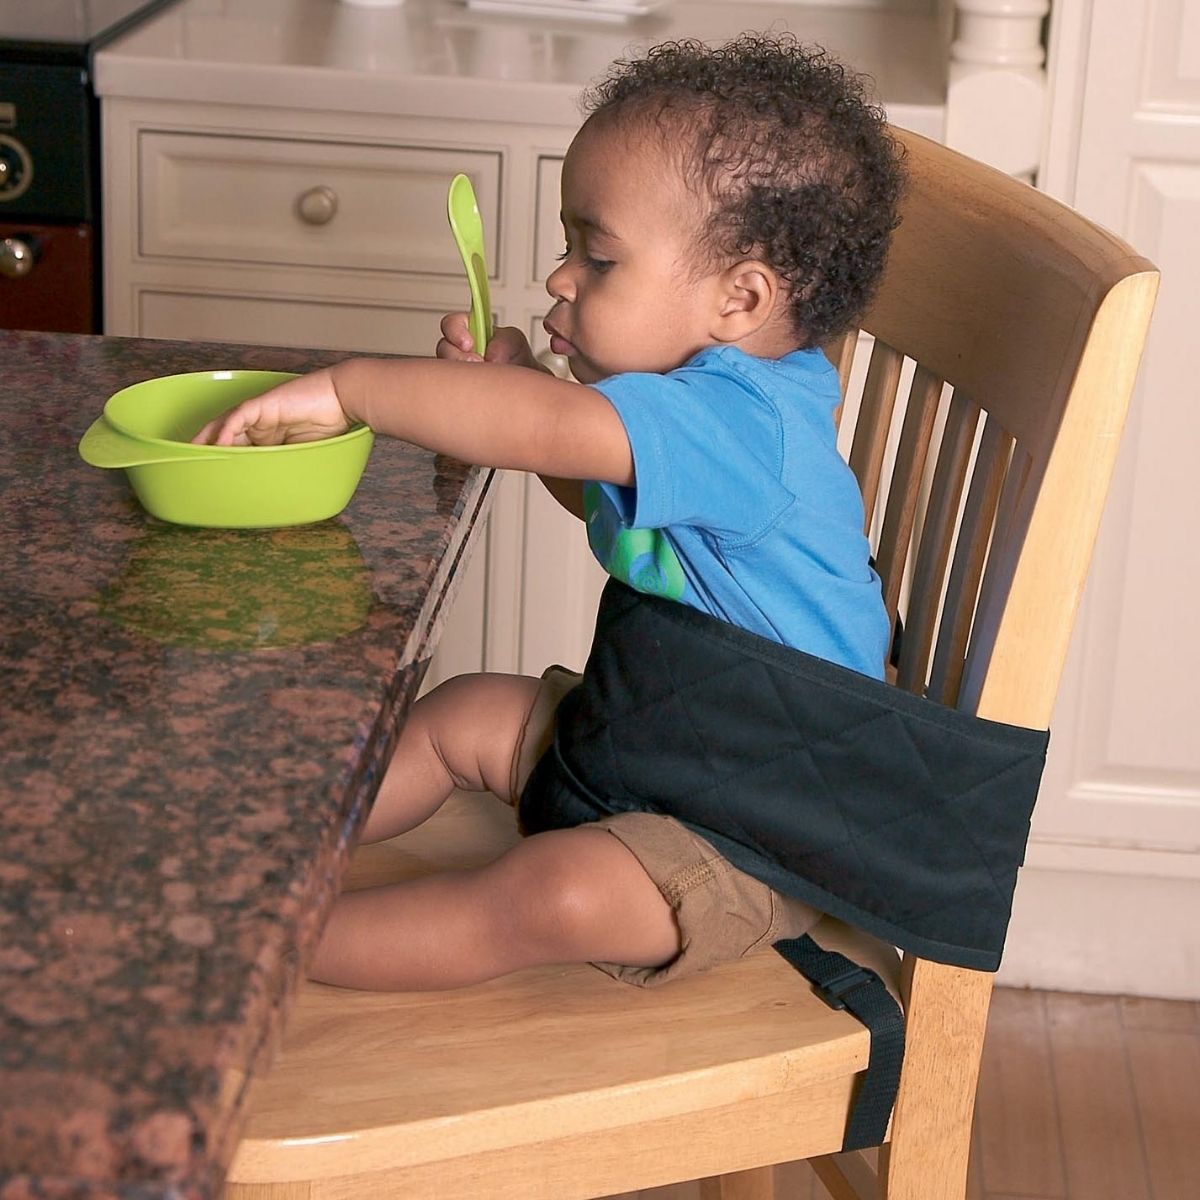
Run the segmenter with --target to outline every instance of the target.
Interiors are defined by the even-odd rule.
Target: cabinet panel
[[[565,511],[533,475],[524,478],[526,488],[520,650],[519,670],[527,674],[539,674],[553,662],[581,672],[588,655],[600,594],[608,577],[591,552],[582,521]]]
[[[52,225],[17,221],[10,224],[0,223],[0,239],[13,239],[19,247],[22,243],[32,251],[33,269],[23,277],[0,276],[0,329],[21,329],[93,334],[93,228],[89,225]]]
[[[1165,597],[1193,597],[1200,580],[1200,563],[1194,550],[1195,452],[1200,443],[1200,411],[1194,403],[1186,348],[1194,334],[1196,310],[1195,280],[1200,272],[1200,246],[1195,235],[1200,215],[1200,162],[1134,162],[1130,164],[1130,199],[1127,232],[1136,247],[1165,269],[1142,374],[1142,401],[1130,419],[1131,448],[1136,445],[1136,480],[1120,513],[1126,526],[1126,547],[1120,575],[1111,579],[1112,627],[1106,631],[1112,651],[1112,687],[1093,700],[1098,713],[1109,710],[1097,726],[1104,732],[1091,767],[1126,782],[1132,778],[1182,790],[1163,830],[1195,844],[1200,840],[1200,746],[1193,731],[1200,706],[1200,644],[1178,621],[1167,616],[1174,604]],[[1134,819],[1143,837],[1151,834],[1143,813]],[[1170,702],[1147,704],[1148,696],[1170,698]]]
[[[436,344],[443,310],[308,301],[295,299],[212,294],[144,288],[137,291],[137,327],[139,336],[271,345],[294,345],[359,352],[429,355]]]
[[[486,232],[498,229],[501,153],[496,153],[255,137],[220,136],[147,130],[138,140],[141,256],[449,275],[461,274],[461,264],[446,221],[446,193],[451,178],[460,171],[472,177]],[[488,247],[488,262],[498,271],[497,244],[493,236]]]
[[[544,282],[555,268],[558,256],[565,246],[560,217],[560,189],[562,158],[549,156],[540,156],[537,163],[537,181],[532,282]]]
[[[1200,9],[1188,0],[1157,0],[1151,6],[1145,58],[1139,88],[1141,102],[1147,107],[1160,109],[1175,113],[1189,110],[1193,115],[1200,106]]]
[[[1131,871],[1195,874],[1200,835],[1200,758],[1193,726],[1200,697],[1200,653],[1185,616],[1200,577],[1193,527],[1199,492],[1193,454],[1200,430],[1194,398],[1195,281],[1200,265],[1195,229],[1200,213],[1200,93],[1183,86],[1200,78],[1196,57],[1199,26],[1188,8],[1170,0],[1140,6],[1135,21],[1122,0],[1098,0],[1090,7],[1089,42],[1074,194],[1065,197],[1090,217],[1125,237],[1163,269],[1162,284],[1068,666],[1055,714],[1055,731],[1034,826],[1031,856],[1040,857],[1042,844],[1132,855]],[[1170,927],[1171,917],[1151,922],[1160,930]],[[1144,45],[1146,54],[1130,54],[1130,45]]]

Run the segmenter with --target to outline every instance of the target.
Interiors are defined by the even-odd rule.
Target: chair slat
[[[869,530],[878,493],[883,463],[903,362],[903,354],[877,339],[873,347],[856,424],[849,463],[858,481],[864,504],[865,530]]]
[[[984,570],[964,663],[964,675],[976,655],[982,654],[984,663],[990,658],[996,632],[996,622],[1010,587],[1017,549],[1023,544],[1025,536],[1023,515],[1028,516],[1028,491],[1034,472],[1034,457],[1028,447],[1017,441],[1013,446],[1011,459],[998,504],[991,549]],[[958,690],[961,696],[961,682]]]
[[[828,359],[837,371],[839,379],[839,392],[841,399],[834,411],[834,424],[836,429],[840,429],[845,409],[845,403],[859,337],[859,329],[852,329],[822,347]]]
[[[1009,468],[998,505],[993,540],[995,544],[1008,547],[1016,535],[1019,544],[1024,535],[1024,530],[1014,530],[1013,524],[1022,508],[1026,490],[1032,476],[1033,458],[1031,451],[1020,443],[1014,443]]]
[[[943,387],[942,379],[918,364],[910,389],[888,495],[876,562],[877,570],[883,582],[883,595],[889,618],[894,622],[897,612],[905,565],[908,557],[931,436]]]
[[[824,348],[826,355],[838,372],[841,396],[845,400],[859,336],[859,329],[851,329]]]
[[[957,698],[980,581],[987,555],[999,500],[1011,457],[1013,439],[993,420],[985,424],[973,469],[967,499],[959,525],[943,607],[945,615],[939,625],[927,695],[944,704],[953,705]]]
[[[866,1155],[857,1150],[833,1155],[818,1156],[809,1160],[811,1166],[831,1200],[864,1200],[880,1195],[880,1185],[877,1172],[867,1160]]]
[[[898,685],[916,693],[923,690],[940,605],[941,587],[950,553],[959,504],[980,413],[978,405],[956,391],[952,397],[938,456],[928,508],[925,516],[913,580],[913,603],[907,615],[897,675]]]

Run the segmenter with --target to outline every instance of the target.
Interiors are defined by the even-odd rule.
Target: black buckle
[[[830,980],[819,984],[814,984],[814,990],[819,998],[831,1008],[835,1010],[844,1010],[846,1006],[844,996],[860,987],[881,983],[881,979],[876,972],[853,963],[847,963],[846,969]]]

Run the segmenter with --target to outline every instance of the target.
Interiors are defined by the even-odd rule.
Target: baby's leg
[[[543,833],[527,838],[491,864],[478,869],[438,875],[343,895],[338,899],[325,930],[310,975],[320,981],[363,989],[411,990],[451,988],[490,979],[528,966],[596,961],[639,967],[659,967],[674,958],[681,947],[673,911],[632,852],[606,830],[586,826]]]
[[[419,699],[408,716],[363,832],[362,842],[386,839],[415,827],[437,810],[453,790],[490,791],[512,804],[510,772],[514,753],[540,681],[533,677],[497,674],[479,674],[454,677]]]
[[[351,987],[377,989],[424,989],[456,987],[538,964],[600,961],[639,966],[659,966],[678,954],[679,940],[673,912],[632,852],[604,829],[576,828],[530,836],[488,866],[343,894],[335,903],[310,972],[315,979]],[[418,701],[408,718],[364,831],[364,840],[380,840],[408,830],[433,814],[453,789],[487,790],[514,804],[513,763],[540,681],[527,677],[486,674],[453,678]]]

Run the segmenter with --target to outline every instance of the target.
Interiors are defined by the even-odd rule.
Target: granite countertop
[[[182,371],[242,367],[306,371],[338,356],[300,351],[0,331],[5,386],[0,397],[0,680],[0,1199],[213,1197],[237,1142],[247,1079],[263,1068],[393,739],[416,689],[491,475],[400,443],[378,438],[359,489],[343,515],[314,526],[270,531],[191,530],[158,523],[138,508],[121,471],[98,471],[79,460],[75,445],[110,393],[140,379]]]
[[[179,0],[173,5],[100,51],[95,58],[95,89],[100,96],[255,105],[293,109],[555,125],[572,131],[579,123],[578,95],[616,59],[655,42],[682,37],[721,41],[745,30],[787,30],[828,50],[871,78],[892,122],[938,139],[943,135],[948,39],[944,20],[928,0],[667,0],[646,15],[615,21],[580,19],[544,9],[527,15],[480,11],[461,0],[408,0],[396,7],[373,8],[332,0]]]

